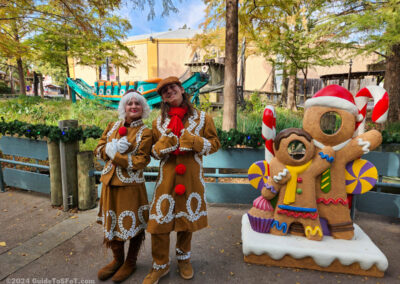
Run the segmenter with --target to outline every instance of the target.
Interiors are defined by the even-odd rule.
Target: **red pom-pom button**
[[[175,187],[175,192],[177,195],[181,195],[185,193],[186,189],[184,185],[182,184],[177,184]]]
[[[127,128],[123,126],[121,127],[120,127],[118,131],[120,135],[121,136],[125,136],[127,133]]]
[[[178,164],[175,169],[175,172],[179,175],[183,175],[186,171],[186,166],[183,164]]]
[[[298,183],[302,183],[303,181],[304,180],[300,177],[298,177],[297,180]]]

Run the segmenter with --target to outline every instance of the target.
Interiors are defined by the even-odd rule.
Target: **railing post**
[[[54,206],[60,206],[63,204],[62,185],[61,169],[60,158],[60,152],[59,143],[52,141],[54,142],[47,141],[48,152],[48,156],[50,169],[50,186],[51,204]]]
[[[97,194],[97,189],[95,185],[94,168],[94,156],[92,151],[86,151],[82,152],[79,152],[77,156],[77,165],[78,173],[77,171],[78,181],[78,208],[81,210],[86,210],[94,208],[96,206]]]
[[[4,180],[2,171],[1,162],[0,164],[0,192],[5,192]]]
[[[76,157],[79,150],[79,145],[78,141],[71,142],[65,143],[60,140],[60,158],[61,170],[62,184],[63,206],[63,210],[67,211],[71,208],[78,207],[78,199],[77,176],[77,161]],[[78,120],[64,120],[59,122],[59,128],[63,131],[67,131],[71,128],[75,128],[78,127]]]

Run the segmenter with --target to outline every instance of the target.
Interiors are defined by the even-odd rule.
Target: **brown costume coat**
[[[105,164],[101,178],[102,184],[102,191],[99,204],[98,223],[103,224],[105,235],[104,241],[108,242],[114,240],[125,241],[132,238],[145,229],[148,218],[148,203],[146,190],[143,175],[143,168],[150,162],[150,153],[152,142],[152,135],[150,130],[140,120],[132,123],[127,129],[127,140],[131,145],[126,152],[122,154],[117,152],[113,160],[110,160],[105,151],[106,143],[121,137],[117,130],[124,124],[121,120],[114,123],[110,123],[104,132],[94,152],[98,158],[104,160]]]
[[[160,116],[155,120],[152,127],[154,144],[152,151],[153,156],[161,160],[159,173],[155,188],[155,194],[150,209],[150,216],[148,226],[148,231],[152,234],[161,234],[168,233],[172,231],[183,231],[194,232],[207,226],[207,212],[206,205],[202,163],[202,156],[216,152],[220,146],[215,127],[212,118],[203,112],[195,110],[193,115],[183,121],[186,133],[185,135],[194,135],[195,137],[191,149],[187,149],[185,154],[181,155],[175,155],[171,153],[178,147],[178,138],[167,130],[170,119],[168,117],[162,125]],[[178,183],[185,186],[186,190],[182,196],[175,193],[175,187]],[[178,164],[183,164],[186,168],[185,173],[181,175],[176,173],[175,169]],[[167,143],[163,140],[166,136],[170,137],[173,144]],[[180,140],[182,145],[182,135]]]

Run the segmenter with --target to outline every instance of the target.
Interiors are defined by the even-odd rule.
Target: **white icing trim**
[[[104,213],[98,218],[104,225],[104,231],[106,239],[111,240],[115,237],[117,237],[123,240],[128,240],[131,236],[131,238],[135,236],[142,230],[146,229],[147,224],[144,218],[143,213],[145,210],[149,210],[149,205],[143,205],[139,207],[137,214],[140,224],[136,227],[136,221],[137,221],[135,213],[133,211],[127,210],[123,211],[117,218],[116,213],[112,210],[108,210],[105,215],[106,216],[104,219]],[[123,219],[126,217],[131,217],[132,221],[131,227],[127,230],[123,224]],[[111,224],[110,229],[111,230],[107,231],[108,223],[110,220],[111,217]],[[115,229],[117,222],[118,219],[118,225],[120,232],[116,231]]]
[[[169,259],[168,263],[160,265],[159,265],[154,262],[153,263],[153,269],[158,271],[159,270],[167,268],[168,265],[169,267],[170,261]]]
[[[349,139],[339,144],[332,147],[334,151],[338,151],[345,147],[352,139]],[[313,142],[315,146],[321,149],[325,147],[325,145],[318,141],[314,139],[313,138]]]
[[[109,141],[109,139],[112,134],[119,126],[122,122],[121,120],[120,120],[116,122],[111,129],[107,134],[107,141]]]
[[[196,128],[197,123],[194,121],[198,118],[198,114],[197,110],[194,110],[194,111],[193,115],[188,118],[189,125],[186,129],[190,132],[194,129],[195,126]]]
[[[143,119],[138,119],[140,120],[133,121],[130,125],[130,127],[137,127],[144,124],[142,120]]]
[[[161,160],[161,157],[158,156],[157,151],[156,153],[154,146],[156,145],[153,145],[152,148],[151,152],[154,158],[158,160]]]
[[[200,155],[208,155],[211,150],[211,143],[205,138],[201,137],[203,140],[203,148],[199,154]]]
[[[145,182],[145,180],[142,173],[144,173],[143,172],[142,168],[141,170],[132,171],[131,169],[126,169],[126,171],[129,177],[125,177],[122,172],[122,168],[123,169],[121,166],[117,166],[116,168],[116,172],[117,176],[121,182],[126,183],[133,183],[133,182],[137,183],[141,183]]]
[[[102,160],[103,160],[101,156],[101,149],[105,146],[103,145],[102,145],[97,149],[96,154],[97,159]]]
[[[155,220],[160,224],[167,223],[171,222],[174,218],[173,209],[174,211],[175,202],[172,196],[168,194],[162,194],[158,199],[156,205],[156,214],[151,214],[150,216],[150,220]],[[169,208],[167,213],[164,217],[162,210],[161,209],[161,204],[163,200],[168,200],[169,204]],[[151,207],[152,209],[153,207],[153,203]]]
[[[368,141],[363,140],[362,138],[358,138],[357,141],[358,141],[358,145],[361,146],[362,146],[363,153],[366,154],[371,151],[370,150],[369,148],[370,146],[370,142]]]
[[[112,161],[110,160],[108,160],[108,161],[105,165],[102,171],[101,175],[105,175],[111,171],[113,167]]]
[[[191,252],[190,251],[186,253],[181,250],[178,248],[176,248],[176,258],[179,260],[185,260],[190,259],[191,255]]]
[[[283,177],[287,176],[287,175],[289,172],[290,171],[286,168],[284,169],[276,175],[273,178],[273,180],[277,183],[282,180]]]
[[[189,195],[189,196],[186,202],[186,205],[187,213],[183,211],[177,213],[175,217],[178,218],[184,217],[188,219],[190,222],[194,222],[198,220],[203,216],[207,216],[207,211],[200,211],[202,202],[200,194],[194,192]],[[191,207],[191,202],[194,197],[197,201],[197,207],[195,211],[194,213]]]
[[[281,236],[259,233],[252,230],[247,214],[242,215],[242,230],[243,254],[246,255],[254,254],[259,255],[266,254],[275,260],[279,260],[287,254],[296,259],[300,259],[310,256],[320,267],[328,267],[336,258],[343,265],[347,266],[358,262],[363,270],[368,270],[375,264],[380,271],[385,271],[388,267],[388,261],[386,257],[364,232],[358,225],[354,224],[354,236],[353,240],[349,240],[335,239],[329,236],[324,236],[322,241],[316,241],[305,239],[307,238],[291,235]]]
[[[203,128],[205,121],[205,112],[203,111],[201,111],[200,116],[200,120],[198,125],[195,131],[195,134],[199,136],[199,133],[202,128]],[[197,112],[196,113],[197,115]]]
[[[153,195],[152,202],[150,206],[150,208],[153,208],[155,200],[156,200],[156,194],[157,190],[161,183],[163,179],[163,169],[164,165],[166,162],[168,158],[168,156],[160,162],[159,171],[159,175],[158,181],[157,181],[155,186]]]

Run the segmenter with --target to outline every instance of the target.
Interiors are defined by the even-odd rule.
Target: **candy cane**
[[[274,107],[270,105],[268,105],[264,110],[263,114],[262,133],[262,137],[265,141],[265,160],[269,163],[272,159],[274,156],[273,146],[273,142],[276,136],[276,113]]]
[[[362,116],[362,121],[356,124],[355,136],[364,133],[365,123],[366,119],[367,105],[369,98],[373,98],[374,104],[372,115],[372,121],[378,123],[383,123],[386,121],[388,114],[389,102],[389,98],[387,93],[385,89],[379,86],[368,86],[362,89],[356,94],[355,98],[355,102],[359,110],[359,112]]]

